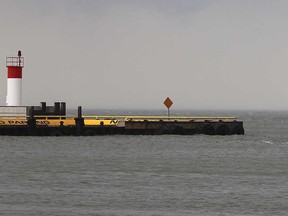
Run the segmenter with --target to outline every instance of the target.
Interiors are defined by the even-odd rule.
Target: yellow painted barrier
[[[71,116],[35,116],[36,120],[36,125],[40,125],[43,126],[47,125],[48,126],[71,126],[75,125],[75,117]]]
[[[71,125],[75,125],[75,121],[73,120],[36,120],[36,125],[47,126],[58,126],[62,125],[66,126]],[[4,119],[0,120],[0,125],[9,125],[14,126],[18,125],[19,126],[24,125],[22,126],[28,125],[27,122],[27,120],[17,120],[19,119],[3,120]]]
[[[0,125],[27,125],[27,120],[16,119],[6,120],[0,119]]]
[[[36,116],[36,125],[43,126],[62,126],[60,125],[67,126],[74,126],[75,124],[75,118],[77,117],[69,117],[49,116]],[[88,118],[84,118],[84,124],[87,126],[116,126],[119,122],[119,120],[115,119],[97,119],[97,117],[86,117]],[[23,118],[11,117],[7,118],[1,117],[0,120],[0,125],[21,126],[29,125],[27,123],[27,118]]]
[[[84,124],[87,126],[101,126],[99,125],[108,126],[116,126],[119,122],[119,120],[99,120],[85,119],[84,117]]]

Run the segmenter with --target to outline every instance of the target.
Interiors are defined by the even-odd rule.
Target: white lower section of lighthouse
[[[7,83],[7,93],[6,102],[6,106],[21,106],[22,104],[22,79],[20,78],[8,78]]]

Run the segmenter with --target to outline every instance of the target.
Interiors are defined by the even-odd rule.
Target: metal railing
[[[22,57],[6,57],[6,67],[13,66],[24,67],[24,58]]]
[[[142,120],[234,120],[238,119],[236,117],[224,116],[169,116],[171,117],[165,116],[81,116],[85,119],[90,120]],[[43,119],[47,120],[52,119],[60,119],[58,120],[65,119],[73,119],[78,117],[76,116],[45,116],[41,116],[35,115],[37,116],[33,116],[37,119]],[[0,116],[0,119],[10,118],[21,119],[25,118],[29,118],[31,116],[24,116],[8,115],[6,116]]]
[[[167,121],[206,121],[204,120],[213,121],[217,121],[221,120],[226,121],[233,121],[237,119],[236,117],[222,116],[217,117],[209,116],[163,116],[83,116],[84,119],[88,118],[89,119],[97,119],[111,120],[138,121],[160,121],[158,120]]]

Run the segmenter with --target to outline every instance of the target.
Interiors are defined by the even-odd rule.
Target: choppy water
[[[203,135],[185,136],[166,135],[160,136],[125,136],[69,137],[0,137],[0,215],[56,215],[138,215],[142,216],[159,215],[167,216],[190,215],[213,216],[222,215],[226,216],[247,215],[269,216],[274,215],[288,215],[288,112],[236,112],[237,116],[244,120],[246,135],[242,136],[207,136]]]

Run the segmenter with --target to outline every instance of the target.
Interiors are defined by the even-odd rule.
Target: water
[[[175,216],[181,215],[226,216],[251,215],[255,216],[288,215],[288,112],[230,112],[244,120],[245,136],[207,136],[203,135],[185,136],[168,135],[158,136],[124,136],[68,137],[0,137],[0,215],[53,215],[105,215]],[[208,112],[212,114],[223,114],[220,112]]]

